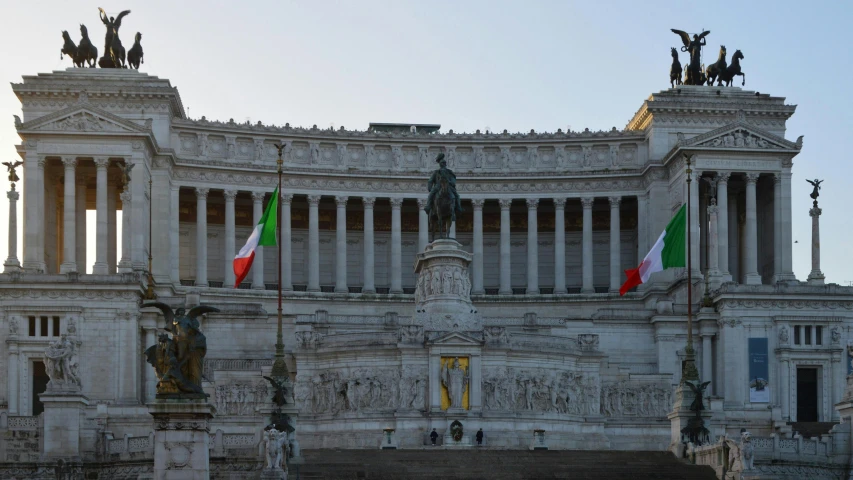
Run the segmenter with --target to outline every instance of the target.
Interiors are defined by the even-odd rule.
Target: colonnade
[[[345,293],[351,291],[347,282],[347,206],[350,196],[338,195],[334,197],[336,211],[334,292]],[[310,194],[306,196],[308,206],[308,292],[320,292],[320,251],[319,206],[322,195]],[[362,293],[375,293],[374,208],[377,197],[361,197],[364,217],[363,228],[363,276]],[[195,188],[196,202],[196,286],[209,285],[207,258],[207,200],[209,188]],[[390,294],[403,293],[402,276],[402,232],[401,209],[405,198],[388,198],[391,209],[391,229]],[[527,245],[527,271],[526,294],[539,294],[538,211],[539,198],[526,198],[528,218]],[[617,292],[623,281],[623,266],[621,262],[620,211],[621,196],[610,196],[609,200],[610,208],[610,292]],[[565,211],[566,197],[553,198],[555,209],[555,247],[554,264],[555,294],[567,294],[565,268]],[[510,251],[510,209],[513,198],[496,199],[500,207],[500,294],[512,294]],[[470,200],[473,207],[473,237],[472,294],[485,294],[483,278],[483,209],[486,199],[478,198]],[[580,198],[583,209],[583,282],[582,293],[594,293],[592,256],[593,242],[593,197]],[[232,262],[235,252],[235,200],[238,191],[225,190],[225,225],[224,286],[231,287],[234,281]],[[291,212],[293,194],[283,192],[281,199],[282,258],[291,259]],[[429,225],[425,199],[418,197],[418,250],[423,251],[429,240]],[[254,221],[258,222],[264,207],[264,192],[252,192]],[[282,265],[282,290],[293,291],[291,264],[286,260]],[[254,267],[251,276],[251,289],[264,289],[263,268]],[[263,265],[262,249],[256,249],[254,265]],[[173,225],[173,235],[177,234],[178,225]],[[455,228],[451,228],[451,236],[455,235]]]

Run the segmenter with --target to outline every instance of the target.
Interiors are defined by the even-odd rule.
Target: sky
[[[119,32],[127,49],[139,30],[146,60],[140,71],[168,79],[177,86],[189,116],[284,125],[365,129],[370,122],[440,123],[443,131],[506,130],[513,132],[623,128],[649,95],[669,87],[670,48],[680,44],[671,27],[692,32],[710,30],[704,61],[713,62],[722,43],[731,52],[741,49],[747,89],[787,98],[798,110],[787,124],[789,141],[805,135],[803,151],[793,160],[793,263],[796,276],[803,281],[810,271],[811,220],[808,178],[826,179],[820,196],[822,269],[827,281],[846,285],[853,280],[853,260],[848,246],[853,226],[843,211],[853,198],[853,190],[845,186],[853,174],[847,142],[853,132],[852,88],[853,62],[848,31],[853,19],[853,2],[817,1],[680,2],[672,1],[371,1],[193,1],[127,0],[101,3],[33,0],[26,2],[4,2],[0,10],[0,78],[4,85],[21,82],[20,77],[70,67],[70,59],[59,60],[62,29],[79,41],[79,23],[86,24],[94,43],[102,50],[104,30],[96,8],[102,5],[111,16],[130,8]],[[13,114],[20,114],[20,104],[8,85],[0,87],[0,157],[3,161],[18,160]],[[8,222],[0,221],[0,257],[8,256]],[[8,216],[7,196],[1,195],[0,220]],[[10,190],[5,174],[0,177],[0,192]]]

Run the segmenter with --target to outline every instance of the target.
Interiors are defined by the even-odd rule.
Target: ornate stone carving
[[[782,325],[779,329],[778,336],[780,345],[788,345],[789,341],[789,330],[787,326],[786,325]]]
[[[508,345],[510,342],[509,336],[505,327],[493,326],[487,326],[483,328],[484,339],[487,344],[495,346],[504,345]]]
[[[391,368],[381,369],[360,368],[336,370],[326,370],[310,372],[300,371],[294,387],[296,400],[302,412],[313,414],[324,414],[335,415],[346,412],[365,411],[378,411],[392,409],[424,408],[424,403],[426,384],[425,371],[411,367],[405,367],[401,375],[400,370]]]
[[[256,414],[256,407],[268,404],[270,392],[266,381],[262,381],[253,383],[246,381],[237,381],[227,384],[217,384],[214,391],[216,405],[217,409],[217,416],[224,415],[246,416]]]
[[[407,344],[422,344],[424,340],[424,330],[422,326],[416,325],[408,325],[400,327],[398,336],[400,343]]]
[[[833,326],[830,330],[830,334],[831,344],[836,345],[840,344],[841,336],[841,329],[837,326]]]
[[[745,129],[737,129],[725,134],[700,143],[696,146],[705,147],[740,148],[767,149],[788,148],[777,144],[753,133]]]
[[[599,344],[599,334],[579,334],[577,338],[579,348],[583,351],[593,351],[598,350]]]
[[[670,388],[656,384],[646,384],[625,381],[603,385],[601,393],[601,415],[610,416],[665,417],[670,411],[672,404]]]
[[[322,342],[323,335],[317,332],[311,330],[309,331],[299,331],[295,333],[297,348],[308,349],[318,349]]]
[[[584,415],[597,415],[599,411],[599,388],[597,379],[571,371],[558,371],[542,369],[523,369],[501,367],[484,369],[483,376],[483,406],[485,410],[512,411],[554,412],[563,414]]]
[[[46,372],[50,379],[48,386],[48,390],[79,390],[81,386],[78,355],[78,347],[80,342],[75,339],[70,338],[67,334],[63,334],[60,339],[51,342],[44,354],[45,366]]]

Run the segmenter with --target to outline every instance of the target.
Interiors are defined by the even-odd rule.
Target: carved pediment
[[[429,339],[428,344],[433,345],[471,346],[483,346],[483,340],[474,337],[464,332],[453,331],[455,332],[433,332],[434,337]]]
[[[796,152],[802,148],[802,136],[798,138],[797,142],[792,142],[776,135],[762,130],[743,121],[739,121],[686,140],[679,139],[678,146],[682,148],[704,148],[774,150],[784,150]]]
[[[44,132],[101,133],[150,133],[150,121],[147,121],[145,127],[141,125],[99,109],[89,104],[79,104],[18,125],[18,131]]]

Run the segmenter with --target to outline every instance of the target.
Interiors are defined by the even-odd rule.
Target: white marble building
[[[617,294],[627,268],[635,268],[686,197],[684,153],[694,154],[692,230],[697,306],[708,274],[712,307],[696,312],[697,360],[702,379],[710,381],[713,434],[749,429],[755,436],[790,431],[792,421],[836,422],[848,367],[846,347],[853,318],[853,289],[823,283],[818,266],[808,282],[792,273],[791,201],[791,183],[792,167],[803,141],[786,140],[786,121],[796,110],[781,97],[734,88],[684,86],[651,94],[622,130],[543,133],[439,133],[435,126],[375,125],[367,131],[298,128],[188,119],[177,90],[167,80],[133,71],[70,69],[26,77],[12,87],[22,104],[18,151],[24,163],[19,197],[23,204],[23,259],[10,252],[0,279],[0,400],[1,430],[38,430],[45,382],[43,354],[49,342],[66,333],[79,342],[81,384],[89,405],[81,407],[80,457],[144,458],[152,427],[146,404],[154,398],[154,372],[141,355],[164,320],[137,307],[147,284],[148,256],[158,299],[175,306],[205,303],[222,309],[202,322],[209,343],[204,384],[217,411],[211,433],[212,448],[251,455],[265,420],[258,411],[271,394],[260,374],[269,372],[275,342],[278,255],[275,247],[262,248],[246,281],[234,290],[231,260],[260,216],[277,182],[274,143],[285,142],[281,262],[286,344],[300,409],[299,433],[303,448],[339,446],[377,448],[385,428],[393,428],[400,447],[423,445],[433,428],[444,435],[453,419],[462,421],[469,435],[483,427],[488,445],[527,449],[536,429],[545,430],[549,448],[665,449],[669,444],[673,386],[679,383],[686,336],[686,271],[669,269],[622,298]],[[443,150],[457,176],[465,210],[451,232],[470,255],[464,296],[470,289],[470,327],[428,327],[415,302],[415,256],[429,244],[424,186],[436,154]],[[463,408],[448,410],[441,366],[459,356],[468,374]],[[750,359],[766,354],[768,398],[750,394]],[[23,461],[51,453],[42,443],[33,454],[20,442],[5,440],[0,460]],[[86,210],[96,211],[96,258],[86,258]],[[766,339],[765,350],[750,351],[751,339]],[[123,185],[122,167],[133,165],[130,184]],[[118,210],[122,212],[122,236],[116,239]]]

